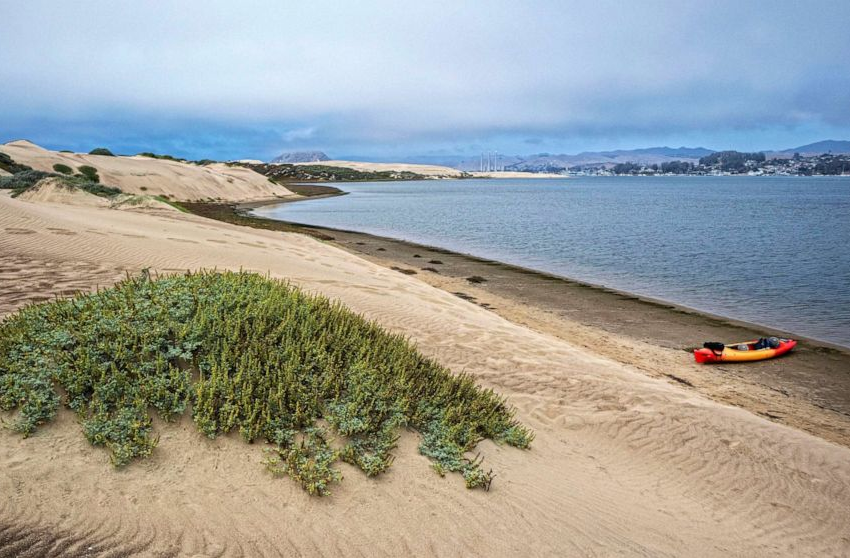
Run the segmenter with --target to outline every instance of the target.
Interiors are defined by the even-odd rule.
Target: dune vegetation
[[[399,429],[407,426],[421,434],[420,452],[430,458],[437,473],[459,472],[469,488],[489,486],[494,474],[469,454],[483,438],[527,449],[534,435],[515,420],[514,413],[501,396],[477,386],[469,376],[455,374],[421,354],[402,336],[394,335],[324,297],[309,295],[286,283],[249,273],[204,272],[152,279],[148,272],[105,290],[27,307],[0,322],[0,409],[16,411],[13,428],[27,437],[55,416],[61,403],[76,411],[88,441],[107,448],[116,467],[150,455],[159,441],[152,428],[152,412],[169,421],[189,410],[199,431],[212,438],[236,430],[248,442],[268,442],[266,465],[274,473],[289,475],[311,494],[327,494],[330,484],[342,480],[334,463],[340,460],[354,465],[370,476],[380,474],[391,465]]]
[[[16,197],[33,188],[45,179],[55,178],[69,189],[79,189],[94,195],[107,198],[111,198],[121,194],[121,189],[104,185],[99,182],[81,174],[70,176],[63,174],[58,174],[29,169],[18,172],[10,176],[0,178],[0,190],[7,189],[12,191],[12,196]]]

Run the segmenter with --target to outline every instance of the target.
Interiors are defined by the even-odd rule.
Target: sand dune
[[[40,181],[20,195],[19,199],[35,202],[54,203],[95,207],[110,207],[110,201],[106,198],[97,196],[65,183],[61,178],[47,178]]]
[[[218,163],[205,166],[140,156],[126,157],[114,157],[50,151],[26,141],[14,141],[0,146],[0,152],[6,153],[17,162],[42,171],[53,172],[53,164],[63,164],[76,169],[85,164],[96,168],[103,184],[120,188],[124,192],[134,194],[167,195],[175,199],[188,201],[212,199],[228,201],[246,201],[293,195],[286,188],[270,182],[266,177],[243,167],[232,167]]]
[[[115,472],[105,452],[88,444],[68,411],[29,440],[0,430],[0,553],[35,556],[63,552],[114,555],[131,553],[221,556],[258,555],[705,556],[847,556],[850,552],[850,449],[714,402],[561,339],[523,327],[422,282],[304,236],[232,226],[178,213],[157,215],[13,199],[0,193],[0,314],[36,299],[111,283],[127,271],[150,267],[164,273],[207,267],[253,270],[282,278],[337,299],[391,329],[411,336],[425,353],[507,395],[538,436],[529,452],[483,442],[478,449],[498,475],[490,492],[464,490],[461,478],[437,476],[416,449],[417,435],[404,433],[393,468],[375,480],[345,467],[346,480],[326,499],[311,498],[288,479],[273,479],[261,468],[262,448],[244,444],[236,435],[208,441],[187,421],[155,425],[162,438],[152,458]]]
[[[107,208],[130,211],[157,212],[163,212],[167,213],[180,212],[175,207],[151,196],[145,195],[119,194],[110,198],[103,197],[92,194],[67,183],[60,178],[49,177],[40,181],[31,188],[23,192],[17,199],[33,202]]]

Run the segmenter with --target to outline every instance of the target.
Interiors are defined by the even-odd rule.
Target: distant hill
[[[576,166],[600,166],[611,167],[619,163],[631,162],[645,164],[659,164],[676,160],[695,162],[701,157],[711,154],[713,150],[701,147],[684,147],[672,148],[667,146],[636,149],[593,152],[584,152],[576,154],[558,154],[542,153],[523,156],[509,155],[499,155],[498,166],[506,170],[540,172],[556,172]],[[481,163],[480,157],[456,158],[441,158],[439,163],[466,171],[478,171]]]
[[[825,140],[793,148],[785,149],[779,153],[800,153],[801,155],[810,154],[822,154],[826,153],[841,154],[850,154],[850,141],[842,140]]]
[[[675,158],[680,159],[697,159],[713,153],[715,151],[702,147],[690,148],[686,147],[672,148],[666,147],[655,147],[627,150],[622,150],[599,152],[598,154],[608,157],[635,156],[658,156]]]
[[[699,158],[710,154],[715,151],[701,147],[691,148],[687,147],[671,148],[666,146],[645,148],[630,150],[620,150],[597,152],[584,152],[573,155],[561,155],[541,154],[524,158],[508,165],[507,169],[511,170],[556,172],[560,169],[566,169],[577,166],[598,166],[611,167],[620,163],[653,164],[659,164],[676,160],[691,162],[696,162]]]
[[[300,151],[298,152],[294,152],[284,153],[269,162],[273,164],[278,163],[286,164],[305,163],[327,161],[331,159],[323,152],[319,151]]]

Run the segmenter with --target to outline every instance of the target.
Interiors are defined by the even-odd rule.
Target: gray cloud
[[[183,135],[187,151],[218,145],[222,153],[244,142],[257,152],[297,147],[371,151],[495,143],[519,149],[530,136],[548,145],[699,137],[742,142],[801,131],[813,134],[850,131],[850,73],[843,67],[850,56],[850,3],[823,1],[815,7],[799,2],[715,2],[687,5],[682,2],[375,2],[85,2],[69,3],[0,1],[3,31],[0,41],[0,134],[51,134],[53,138],[74,130],[132,145],[162,140],[174,144],[179,124],[194,123]]]

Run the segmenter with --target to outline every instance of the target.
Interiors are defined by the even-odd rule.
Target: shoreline
[[[498,261],[408,241],[359,232],[271,219],[253,214],[248,207],[235,210],[251,219],[279,223],[292,231],[311,235],[380,265],[417,278],[526,327],[588,348],[602,355],[634,367],[651,376],[675,382],[711,398],[850,447],[850,348],[771,327],[722,316],[674,303]],[[701,347],[704,341],[716,340],[728,343],[769,335],[792,337],[800,342],[793,352],[784,357],[751,363],[695,364],[691,350]],[[479,276],[483,282],[468,281]]]
[[[679,312],[689,313],[709,319],[752,330],[760,329],[779,337],[790,338],[803,342],[814,347],[846,353],[850,356],[850,345],[845,345],[805,335],[778,327],[717,314],[710,311],[663,299],[624,290],[524,266],[445,248],[403,239],[347,229],[308,224],[262,216],[252,212],[257,208],[272,205],[285,204],[348,195],[347,191],[313,196],[302,196],[283,199],[275,199],[239,204],[235,206],[236,211],[250,218],[274,221],[296,228],[349,235],[357,235],[438,253],[445,253],[490,265],[497,265],[514,269],[521,273],[537,275],[553,281],[562,281],[582,287],[593,289],[619,296],[636,299],[644,303],[667,308]]]

